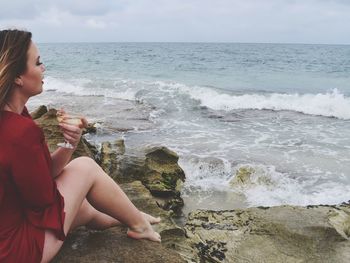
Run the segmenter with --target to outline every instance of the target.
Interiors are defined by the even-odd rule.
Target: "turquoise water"
[[[188,85],[208,86],[238,92],[278,92],[285,93],[294,92],[307,93],[324,92],[336,88],[343,94],[349,95],[350,91],[349,75],[350,71],[350,46],[332,45],[240,44],[154,43],[120,43],[92,44],[86,43],[84,44],[40,44],[41,52],[46,64],[50,75],[67,78],[91,76],[98,79],[102,78],[111,79],[118,77],[132,79],[174,81]],[[100,76],[103,71],[104,76]]]
[[[30,102],[32,109],[43,102],[83,112],[90,120],[102,122],[99,134],[88,139],[98,142],[123,137],[129,149],[162,144],[176,151],[180,156],[180,165],[184,168],[187,178],[182,195],[189,200],[196,200],[196,206],[204,208],[230,208],[259,205],[339,203],[350,199],[350,139],[348,133],[350,126],[350,46],[330,45],[175,43],[69,43],[65,44],[39,44],[42,60],[46,66],[45,92]],[[252,184],[236,188],[229,185],[237,169],[248,164],[256,170]],[[239,201],[233,200],[232,196],[238,197]]]

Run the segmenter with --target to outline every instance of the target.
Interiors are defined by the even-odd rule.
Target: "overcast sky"
[[[350,0],[54,0],[0,0],[0,24],[1,28],[13,27],[24,28],[33,32],[35,42],[108,42],[133,41],[176,42],[246,42],[269,43],[313,43],[350,44]]]

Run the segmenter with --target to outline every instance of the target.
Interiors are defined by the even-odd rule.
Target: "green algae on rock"
[[[153,196],[157,197],[158,205],[166,210],[172,210],[177,213],[180,213],[180,211],[183,206],[183,201],[180,195],[180,192],[185,176],[184,172],[178,164],[178,155],[165,147],[154,147],[138,153],[137,155],[125,154],[117,154],[110,143],[103,144],[101,159],[102,166],[107,173],[111,174],[114,179],[121,184],[138,180],[149,189]],[[112,170],[107,167],[113,167]]]

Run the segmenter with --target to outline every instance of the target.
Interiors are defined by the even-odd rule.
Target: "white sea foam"
[[[331,182],[316,186],[312,189],[308,186],[298,184],[296,180],[294,181],[290,179],[281,178],[278,182],[277,186],[273,188],[270,188],[263,185],[255,185],[257,186],[245,190],[245,195],[250,206],[272,206],[288,204],[291,205],[299,205],[303,206],[307,205],[330,204],[338,204],[350,199],[349,190],[350,192],[350,186],[341,183]],[[306,188],[310,191],[305,192]]]
[[[94,85],[93,81],[89,79],[80,79],[64,80],[48,76],[45,79],[45,90],[77,95],[84,96],[103,96],[107,98],[114,98],[128,100],[135,100],[137,90],[131,88],[127,86],[128,80],[121,80],[115,81],[114,86],[117,88],[110,87],[112,89],[102,88],[97,84]],[[117,87],[121,84],[120,88]]]
[[[143,90],[151,97],[169,97],[173,100],[176,95],[185,95],[198,102],[203,106],[216,110],[229,111],[241,109],[272,110],[280,111],[285,110],[299,112],[305,114],[333,117],[346,120],[350,119],[350,98],[345,96],[336,89],[326,93],[312,94],[282,94],[278,93],[266,94],[251,94],[237,95],[220,92],[211,88],[195,86],[189,86],[179,83],[157,81],[153,82],[149,81],[139,81],[124,79],[117,79],[111,89],[95,87],[87,87],[87,85],[91,85],[91,81],[86,79],[77,81],[67,81],[51,77],[47,77],[45,81],[46,83],[46,89],[51,90],[79,95],[83,95],[102,96],[121,99],[132,100],[138,99],[138,91]]]
[[[334,117],[345,120],[350,119],[350,98],[345,96],[336,89],[331,90],[330,92],[314,94],[300,94],[296,93],[292,94],[282,94],[278,93],[264,94],[250,94],[236,95],[225,93],[208,87],[192,86],[192,87],[179,83],[157,81],[153,83],[165,92],[171,90],[174,92],[186,94],[195,100],[199,101],[200,105],[216,110],[231,111],[241,109],[271,110],[280,111],[285,110],[299,112],[304,114],[315,115],[330,117]]]
[[[186,176],[186,185],[189,186],[201,189],[201,190],[206,191],[212,189],[223,189],[228,185],[228,181],[231,176],[231,165],[228,161],[224,159],[214,158],[206,157],[208,158],[201,158],[197,156],[193,156],[185,158],[180,158],[179,163],[182,168],[185,172]]]
[[[44,80],[45,84],[44,85],[44,90],[47,91],[54,91],[59,92],[70,93],[78,95],[87,95],[85,90],[83,86],[80,84],[84,84],[83,83],[79,83],[79,81],[75,81],[76,83],[71,82],[71,83],[68,82],[60,79],[48,76],[46,76]]]
[[[284,110],[294,111],[306,114],[330,117],[335,117],[341,119],[350,119],[350,98],[343,95],[336,89],[323,94],[283,94],[275,93],[266,95],[258,94],[230,95],[230,94],[220,93],[212,89],[196,87],[192,89],[184,88],[184,91],[188,93],[194,100],[199,100],[201,105],[216,110],[230,111],[240,109],[273,110],[279,111]]]
[[[288,174],[277,171],[276,166],[250,163],[246,163],[233,166],[226,160],[211,158],[202,158],[190,157],[192,158],[180,159],[180,164],[186,174],[186,180],[184,192],[185,196],[194,190],[204,192],[213,191],[232,191],[244,195],[249,206],[272,206],[288,204],[295,205],[336,204],[350,199],[350,186],[340,182],[328,181],[322,184],[314,184],[315,180],[302,180],[291,177]],[[234,179],[237,170],[244,166],[249,166],[255,170],[246,183],[230,185]]]

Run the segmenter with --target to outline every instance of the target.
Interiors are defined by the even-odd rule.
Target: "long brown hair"
[[[11,91],[15,84],[15,79],[26,71],[27,59],[27,52],[29,48],[31,41],[32,35],[30,32],[19,30],[13,29],[11,30],[0,30],[0,115],[9,98]]]

